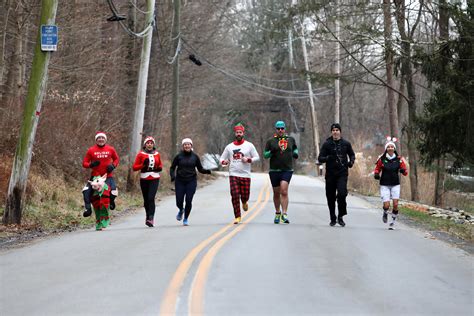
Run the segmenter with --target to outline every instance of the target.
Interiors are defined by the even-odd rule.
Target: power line
[[[137,37],[145,37],[152,29],[153,28],[155,19],[153,18],[151,22],[150,21],[142,31],[137,33],[128,28],[123,21],[124,18],[119,14],[117,9],[115,5],[112,0],[107,0],[107,2],[111,11],[113,15],[116,19],[110,20],[113,21],[118,21],[121,26],[129,35]],[[154,9],[153,7],[153,11],[154,13]]]
[[[224,75],[230,78],[244,86],[258,93],[267,95],[278,98],[289,99],[304,99],[309,97],[309,93],[305,90],[299,91],[294,91],[279,89],[259,84],[253,81],[249,81],[247,77],[241,77],[231,71],[222,68],[215,65],[199,54],[185,39],[181,38],[184,45],[184,49],[195,54],[200,56],[204,63],[206,63],[211,69]],[[317,89],[316,95],[323,95],[332,94],[332,90],[325,88]],[[270,90],[268,91],[260,90],[262,89]],[[286,95],[281,95],[281,93],[288,94]]]

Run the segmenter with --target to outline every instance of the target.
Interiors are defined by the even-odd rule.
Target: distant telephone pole
[[[309,72],[309,65],[306,46],[305,32],[305,28],[302,22],[301,27],[302,45],[303,53],[306,75],[306,79],[308,88],[310,105],[311,111],[311,118],[313,138],[313,142],[314,150],[311,152],[316,156],[312,157],[316,160],[319,155],[319,145],[320,139],[319,141],[318,125],[317,114],[315,109],[314,100],[314,96],[311,82]]]
[[[335,85],[335,106],[334,119],[334,123],[340,123],[340,101],[341,97],[340,92],[340,70],[341,66],[340,57],[340,45],[338,41],[335,42],[336,47],[335,76],[336,74]],[[339,11],[339,0],[336,0],[336,19],[335,24],[336,28],[335,32],[338,39],[340,34]]]
[[[175,156],[177,151],[178,137],[179,122],[178,118],[179,110],[179,56],[180,34],[180,0],[174,0],[174,8],[173,31],[173,41],[176,53],[174,60],[173,67],[173,79],[172,86],[173,84],[172,103],[172,117],[171,140],[171,158]]]

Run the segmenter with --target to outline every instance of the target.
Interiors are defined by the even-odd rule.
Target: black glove
[[[96,167],[100,165],[100,161],[96,161],[98,160],[91,162],[90,164],[90,168],[92,168]]]
[[[175,176],[171,176],[171,182],[174,182],[175,180]]]
[[[156,166],[153,170],[153,171],[160,172],[162,171],[162,167],[160,167]]]
[[[406,170],[404,169],[399,169],[399,171],[401,174],[405,174],[406,172]]]
[[[348,162],[348,167],[351,168],[352,168],[354,164],[354,160],[353,162],[352,160]]]
[[[381,179],[380,178],[380,174],[379,173],[375,173],[374,175],[374,179],[377,180]]]
[[[293,153],[292,155],[294,159],[298,159],[299,155],[297,153]]]
[[[116,167],[112,164],[110,164],[109,166],[108,164],[106,171],[107,169],[107,173],[111,173],[115,168]]]
[[[87,210],[83,212],[83,217],[88,217],[92,215],[92,210],[90,209]]]
[[[204,173],[205,174],[211,174],[211,170],[206,170],[205,168]]]

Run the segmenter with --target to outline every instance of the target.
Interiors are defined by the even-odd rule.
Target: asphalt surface
[[[227,178],[222,178],[197,191],[189,220],[190,226],[185,227],[175,219],[174,197],[164,198],[157,206],[155,228],[147,228],[144,224],[144,214],[133,215],[116,223],[105,231],[84,230],[41,241],[19,249],[6,250],[0,253],[0,315],[157,315],[161,314],[254,315],[474,315],[473,292],[474,284],[472,255],[438,240],[426,238],[424,233],[399,223],[393,232],[381,220],[381,212],[363,199],[349,195],[346,227],[330,227],[323,180],[302,176],[294,176],[290,185],[289,225],[273,223],[274,210],[268,176],[263,174],[253,174],[250,207],[241,224],[234,225]]]

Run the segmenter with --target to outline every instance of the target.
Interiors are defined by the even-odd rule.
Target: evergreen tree
[[[467,8],[463,10],[458,3],[448,7],[450,17],[456,28],[456,37],[440,43],[432,54],[419,54],[422,66],[422,71],[433,85],[434,91],[429,101],[424,104],[424,110],[417,122],[421,137],[418,146],[424,164],[431,164],[435,159],[451,156],[459,163],[474,163],[473,131],[474,125],[474,107],[472,102],[474,97],[474,47],[473,43],[474,25],[473,21],[474,9],[474,3],[468,0]]]

